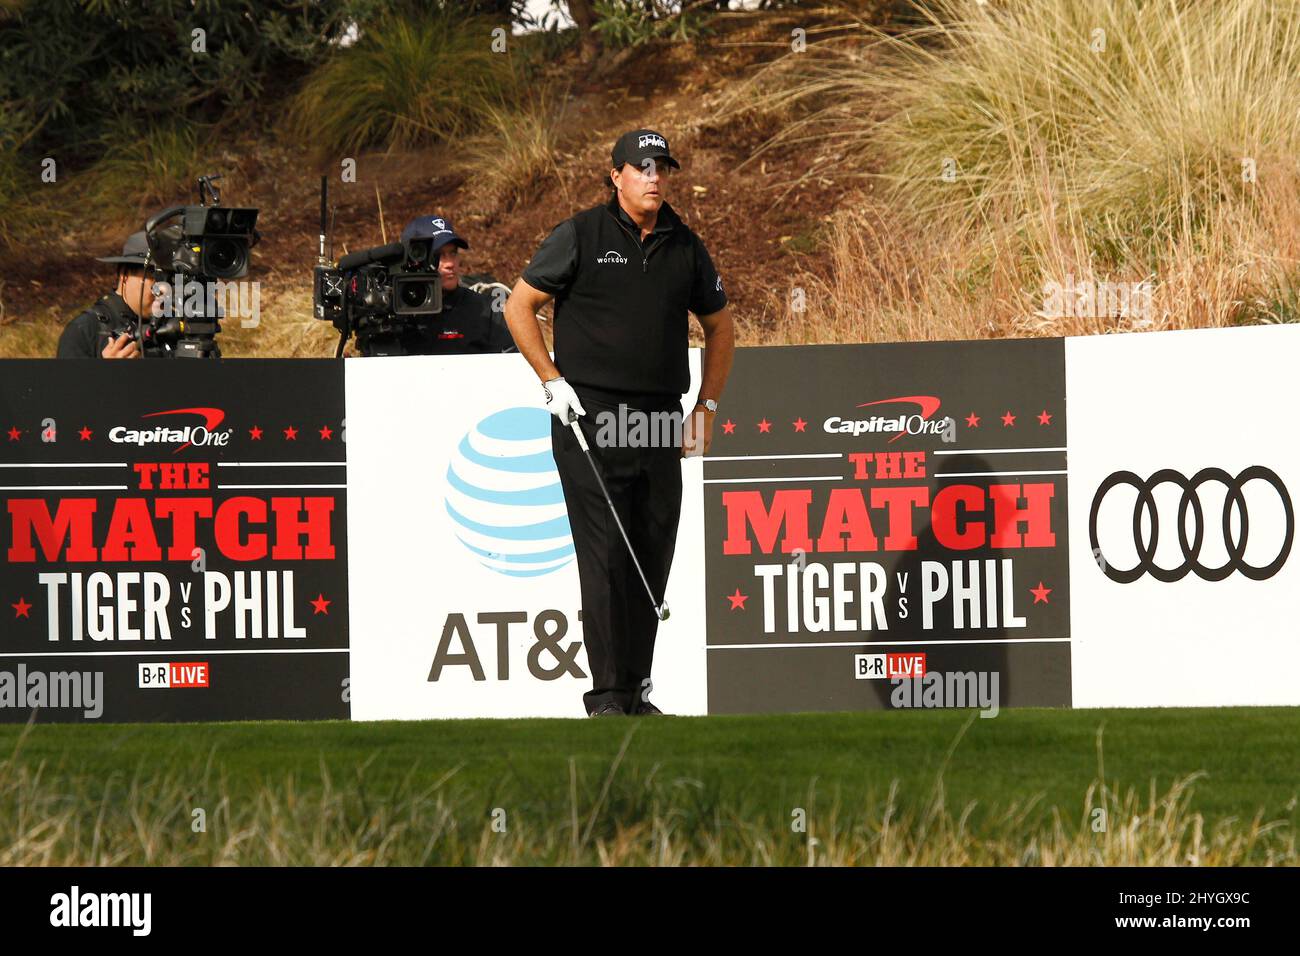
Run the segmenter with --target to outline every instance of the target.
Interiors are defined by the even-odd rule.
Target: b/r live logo
[[[209,666],[207,662],[177,662],[173,663],[139,663],[139,676],[138,687],[143,688],[207,688],[209,684]]]
[[[855,679],[883,679],[920,678],[926,674],[926,654],[921,652],[854,654]]]

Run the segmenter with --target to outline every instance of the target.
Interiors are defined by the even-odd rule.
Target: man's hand
[[[109,359],[137,359],[141,357],[140,351],[137,342],[130,334],[124,333],[115,340],[109,340],[101,354],[102,358]]]
[[[683,423],[683,436],[682,457],[692,457],[707,454],[711,445],[715,414],[702,405],[696,407],[691,414],[686,417]]]
[[[567,383],[562,376],[543,383],[546,396],[546,406],[566,427],[576,418],[586,414],[573,388]]]

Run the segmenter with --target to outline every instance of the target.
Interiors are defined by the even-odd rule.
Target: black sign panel
[[[987,680],[1000,706],[1069,706],[1070,698],[1065,385],[1063,339],[906,344],[753,348],[738,351],[704,473],[707,568],[708,695],[710,713],[846,710],[915,706],[954,706],[952,674]],[[948,684],[922,699],[939,676]]]
[[[139,721],[346,718],[349,714],[343,363],[314,361],[11,361],[0,364],[0,702],[0,721],[51,720]]]

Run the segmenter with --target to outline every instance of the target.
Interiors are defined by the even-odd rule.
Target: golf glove
[[[562,424],[566,426],[578,417],[585,415],[585,411],[572,387],[567,383],[563,376],[543,383],[547,409],[558,418]]]

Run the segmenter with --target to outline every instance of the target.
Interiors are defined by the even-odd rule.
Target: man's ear
[[[611,168],[610,175],[610,179],[612,186],[616,191],[619,190],[619,182],[621,175],[621,169],[617,168]]]

